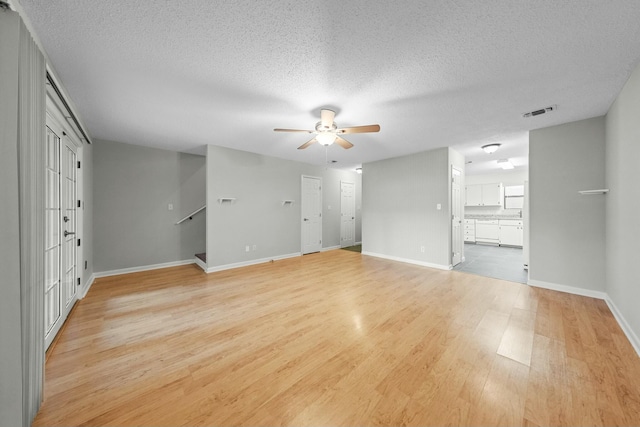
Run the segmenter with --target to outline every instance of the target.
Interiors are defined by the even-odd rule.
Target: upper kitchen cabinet
[[[503,206],[504,192],[503,185],[500,183],[491,183],[489,184],[479,184],[467,185],[465,188],[465,206]]]

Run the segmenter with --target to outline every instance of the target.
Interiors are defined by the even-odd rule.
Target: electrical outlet
[[[250,251],[250,246],[247,245],[245,248],[245,251],[248,252]]]

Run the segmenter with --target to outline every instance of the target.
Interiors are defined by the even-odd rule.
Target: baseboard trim
[[[192,264],[196,263],[194,259],[178,261],[156,264],[137,267],[127,268],[94,273],[94,278],[99,278],[131,273],[140,272],[159,269],[178,266]]]
[[[205,263],[200,258],[196,257],[194,260],[196,265],[200,267],[204,272],[207,272],[207,267]]]
[[[542,281],[529,279],[527,283],[528,285],[541,288],[572,294],[605,300],[608,298],[607,294],[604,292],[591,290],[570,286],[558,284]]]
[[[89,278],[87,282],[81,287],[79,295],[79,299],[84,299],[87,294],[90,288],[93,284],[94,283],[96,278],[95,274],[92,274]]]
[[[605,301],[621,328],[635,350],[638,356],[640,357],[640,340],[634,332],[620,311],[615,304],[607,294]]]
[[[211,267],[206,269],[206,272],[209,273],[217,272],[232,269],[244,267],[259,264],[290,258],[298,257],[302,255],[300,251],[296,253],[288,254],[270,257],[252,260],[240,262]]]
[[[324,252],[332,250],[341,249],[341,246],[337,245],[338,246],[332,246],[324,248],[321,248],[320,252]]]
[[[363,251],[361,255],[366,255],[379,258],[395,261],[411,264],[432,268],[444,270],[451,270],[451,267],[447,265],[443,265],[426,262],[398,257],[365,251]]]

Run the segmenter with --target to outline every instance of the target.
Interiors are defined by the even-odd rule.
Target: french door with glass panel
[[[77,195],[77,147],[60,127],[47,116],[46,143],[46,188],[45,213],[46,217],[45,238],[45,348],[50,345],[77,299],[79,280],[77,269],[77,240],[76,235],[78,206]]]

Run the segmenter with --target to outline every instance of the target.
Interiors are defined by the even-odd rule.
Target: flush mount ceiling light
[[[495,144],[491,144],[485,145],[481,147],[486,153],[491,154],[497,151],[501,144],[493,143]]]
[[[511,163],[509,159],[501,159],[497,161],[498,165],[504,170],[507,170],[514,169],[514,165]]]

